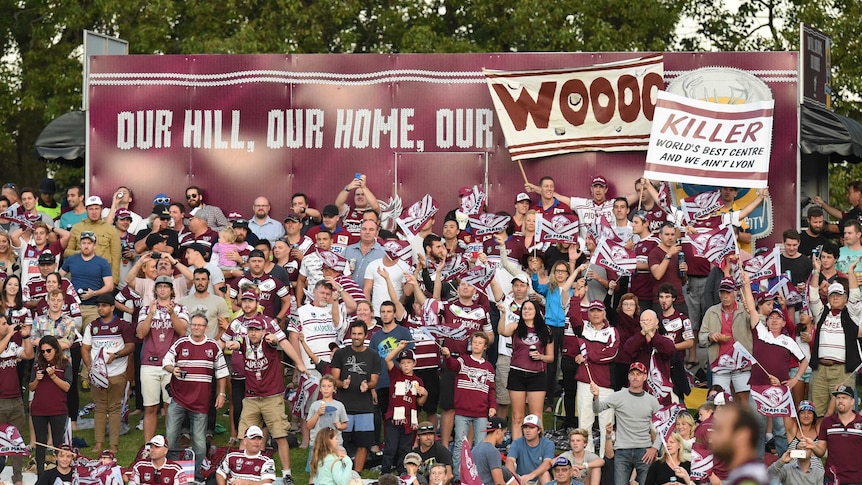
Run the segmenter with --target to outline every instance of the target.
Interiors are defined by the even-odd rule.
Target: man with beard
[[[266,257],[262,251],[255,249],[250,254],[248,260],[248,270],[236,284],[229,289],[230,298],[235,299],[244,291],[245,286],[254,285],[258,288],[260,303],[264,308],[263,314],[276,319],[280,327],[285,327],[285,315],[290,309],[290,289],[280,281],[265,272]],[[276,308],[276,299],[280,301],[280,308]]]
[[[687,312],[682,290],[688,268],[685,261],[679,261],[678,255],[682,250],[681,241],[677,240],[678,232],[673,223],[667,222],[661,228],[659,234],[660,244],[649,252],[648,259],[648,265],[654,279],[653,302],[653,308],[659,304],[657,290],[664,284],[671,284],[677,293],[673,303],[680,312]]]
[[[374,408],[372,392],[376,387],[381,370],[381,360],[377,352],[365,345],[367,328],[364,322],[357,320],[351,324],[349,331],[351,345],[337,350],[332,358],[331,371],[337,383],[339,398],[344,404],[348,417],[348,427],[343,433],[345,445],[350,443],[356,447],[353,470],[362,471],[365,465],[368,449],[374,445]]]
[[[676,298],[676,289],[666,284],[658,288],[659,306],[661,310],[660,323],[660,333],[674,342],[676,351],[671,360],[671,376],[674,383],[674,391],[682,402],[685,396],[691,391],[682,366],[687,351],[695,347],[695,339],[691,322],[688,317],[673,305]]]
[[[178,232],[171,227],[171,213],[170,208],[166,205],[158,204],[154,206],[150,220],[150,227],[146,227],[138,231],[135,236],[134,248],[137,254],[142,254],[153,247],[150,244],[158,239],[149,237],[151,234],[160,234],[166,245],[166,252],[174,254],[179,246],[179,237]]]
[[[83,204],[84,200],[84,192],[82,187],[78,185],[73,185],[67,189],[66,198],[67,203],[70,210],[61,215],[57,226],[69,231],[72,226],[86,217],[86,211]]]
[[[273,243],[284,235],[284,227],[277,221],[269,216],[271,206],[269,200],[265,197],[259,197],[254,200],[253,207],[254,216],[252,220],[248,221],[248,228],[260,239],[266,239]]]
[[[804,448],[812,450],[815,455],[821,458],[828,452],[825,468],[836,482],[847,485],[858,484],[862,475],[862,463],[858,458],[858,451],[862,445],[862,416],[853,409],[856,399],[855,391],[853,387],[846,385],[840,385],[832,394],[835,398],[837,414],[826,415],[820,425],[820,429],[817,441],[807,437],[803,438]]]
[[[757,445],[762,431],[754,411],[746,404],[736,403],[718,407],[714,414],[714,424],[711,440],[713,454],[715,458],[726,463],[731,471],[724,483],[730,485],[765,485],[769,483],[766,467],[757,457]],[[825,440],[825,428],[821,424],[821,434]],[[825,441],[821,441],[818,448],[822,445],[824,452],[826,447]],[[803,440],[811,441],[808,437]]]
[[[818,258],[811,259],[819,259],[820,265],[819,278],[813,282],[818,285],[821,300],[825,303],[827,302],[827,294],[828,286],[837,281],[842,284],[847,282],[847,275],[837,270],[836,264],[840,254],[840,248],[831,242],[824,245]]]
[[[817,206],[810,206],[807,212],[807,227],[800,235],[799,252],[807,256],[811,256],[813,250],[819,246],[825,245],[830,242],[828,238],[824,234],[826,230],[825,226],[823,209]]]
[[[314,208],[310,207],[307,194],[300,192],[295,192],[291,198],[291,210],[298,216],[301,228],[300,232],[302,236],[305,236],[307,232],[312,226],[321,223],[321,215],[320,211]]]
[[[129,485],[161,485],[178,483],[178,479],[182,472],[182,468],[178,463],[169,462],[166,458],[168,451],[168,445],[163,435],[155,435],[147,443],[147,448],[149,455],[149,459],[137,462],[132,468],[129,480]]]
[[[210,284],[210,271],[206,268],[196,268],[193,273],[193,278],[194,292],[180,299],[179,303],[187,308],[190,314],[198,312],[205,314],[207,321],[206,336],[215,339],[219,337],[220,329],[226,329],[229,324],[228,320],[230,313],[224,298],[215,295],[209,292]]]
[[[637,241],[633,248],[636,258],[637,264],[635,273],[631,277],[630,290],[638,299],[639,308],[643,311],[652,308],[653,290],[655,279],[651,273],[648,260],[650,252],[660,244],[660,240],[652,235],[649,229],[649,223],[647,217],[642,214],[638,213],[632,217],[632,224],[633,236]]]
[[[217,232],[223,230],[229,223],[223,212],[219,207],[210,205],[204,203],[201,189],[196,186],[191,186],[186,189],[186,199],[189,206],[189,212],[192,213],[206,221],[206,225]]]
[[[188,270],[192,273],[198,269],[207,269],[209,273],[210,277],[209,287],[207,291],[220,297],[224,296],[221,288],[224,282],[223,276],[219,267],[209,260],[211,251],[209,247],[200,242],[193,242],[185,247],[185,259],[188,265]],[[186,283],[193,283],[194,279]]]

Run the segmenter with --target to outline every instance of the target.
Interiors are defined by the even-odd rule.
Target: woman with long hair
[[[800,437],[807,437],[817,442],[821,423],[818,418],[814,404],[808,400],[804,400],[799,403],[797,416],[798,418],[798,425],[796,420],[787,420],[786,425],[787,437],[793,437],[788,444],[788,449],[797,449],[801,439]]]
[[[621,345],[625,343],[630,337],[641,331],[640,322],[640,309],[637,296],[632,293],[622,295],[616,308],[610,306],[610,298],[604,299],[607,310],[606,316],[610,324],[618,329]],[[629,367],[633,360],[626,352],[620,352],[613,363],[612,376],[612,386],[615,391],[628,386],[628,373]],[[616,289],[616,282],[612,280],[610,288]]]
[[[525,410],[529,403],[529,414],[542,415],[542,408],[546,393],[546,384],[545,375],[548,363],[554,360],[554,343],[549,329],[536,303],[528,299],[522,304],[520,316],[517,322],[507,324],[505,315],[509,308],[503,304],[498,304],[501,315],[498,331],[501,336],[512,337],[512,354],[507,388],[510,394],[512,417],[512,440],[521,436],[521,425],[526,414]]]
[[[695,439],[695,433],[696,424],[694,418],[688,413],[680,413],[676,420],[675,427],[675,431],[681,435],[684,441],[684,451],[691,452]]]
[[[0,298],[0,310],[7,318],[9,326],[13,328],[17,326],[32,326],[33,320],[30,310],[24,306],[22,289],[20,277],[16,275],[9,275],[3,283]],[[19,380],[19,385],[23,385],[25,376],[29,376],[30,369],[32,364],[32,359],[30,360],[22,360],[17,367]]]
[[[347,485],[353,476],[353,463],[344,450],[338,443],[337,431],[331,428],[326,428],[319,431],[315,439],[311,453],[311,474],[310,483],[317,485]]]
[[[693,483],[690,477],[690,454],[684,451],[684,438],[678,433],[674,432],[666,443],[666,447],[664,455],[650,466],[646,478],[645,485],[663,485],[669,482],[678,482],[686,485],[690,485]]]
[[[3,231],[0,231],[0,281],[5,280],[10,274],[20,275],[20,267],[18,263],[18,259],[14,254],[10,238],[7,232]]]
[[[68,417],[67,394],[71,386],[71,379],[72,375],[71,364],[62,352],[57,337],[50,335],[45,335],[40,339],[35,363],[33,366],[28,390],[33,394],[33,399],[30,405],[30,413],[32,420],[36,442],[46,444],[49,426],[54,447],[59,448],[63,443],[66,421]],[[46,447],[37,445],[35,454],[37,469],[37,475],[41,475],[44,470]]]

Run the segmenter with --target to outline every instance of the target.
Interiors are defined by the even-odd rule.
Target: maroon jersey
[[[496,409],[495,374],[494,368],[486,359],[475,360],[471,354],[456,359],[451,356],[445,360],[447,368],[457,373],[454,393],[455,413],[461,416],[483,418],[488,416],[488,409]]]
[[[62,307],[62,313],[74,319],[77,318],[81,318],[80,301],[76,294],[74,295],[69,295],[68,293],[64,293],[64,303]],[[47,299],[43,297],[43,298],[39,300],[33,312],[34,317],[37,316],[47,315],[48,309]]]
[[[360,210],[356,208],[347,208],[349,209],[346,214],[342,219],[342,224],[345,230],[358,238],[360,234],[361,224],[363,220],[363,214],[370,209]]]
[[[663,224],[668,221],[668,216],[666,212],[660,208],[656,202],[651,210],[644,210],[648,226],[648,230],[653,234],[658,232]]]
[[[131,285],[125,285],[115,297],[115,302],[122,304],[128,307],[132,310],[132,314],[124,314],[124,320],[131,322],[131,327],[133,330],[135,343],[141,343],[144,341],[138,337],[136,331],[134,331],[137,327],[139,312],[143,304],[142,296],[138,294]]]
[[[827,440],[827,447],[828,453],[825,470],[835,470],[836,479],[842,483],[857,483],[862,475],[862,462],[857,455],[862,447],[862,415],[854,412],[854,419],[845,426],[837,414],[824,417],[821,423],[818,437],[819,441]]]
[[[227,480],[238,479],[255,482],[265,480],[275,480],[275,465],[273,460],[261,454],[251,456],[242,451],[238,451],[227,454],[217,469],[217,473]]]
[[[298,279],[301,260],[294,258],[292,250],[287,261],[283,266],[287,273],[290,281],[293,285]],[[297,249],[304,257],[314,245],[313,241],[309,238],[303,235],[297,244],[290,244],[291,249]]]
[[[660,323],[663,330],[663,335],[669,338],[676,344],[682,343],[687,340],[693,340],[694,336],[691,322],[687,316],[675,310],[669,316],[660,315]]]
[[[182,473],[182,469],[180,465],[170,462],[166,462],[161,468],[157,469],[150,460],[141,460],[132,467],[131,476],[128,482],[140,485],[173,485],[178,482],[178,478]]]
[[[440,357],[439,348],[434,337],[422,328],[424,327],[422,320],[414,317],[409,317],[399,322],[400,325],[404,326],[410,330],[415,346],[413,350],[416,358],[415,361],[414,370],[434,369],[438,369],[440,365]],[[381,328],[376,326],[375,328]]]
[[[219,236],[217,232],[208,228],[203,234],[197,236],[190,232],[185,233],[180,236],[179,241],[181,249],[193,243],[199,243],[210,249],[219,241]]]
[[[678,255],[674,255],[669,260],[662,278],[657,280],[653,276],[653,287],[651,297],[654,303],[658,303],[658,296],[657,291],[660,286],[664,284],[670,284],[676,289],[677,297],[674,303],[679,304],[684,303],[684,295],[682,291],[682,279],[679,274],[679,262]],[[660,265],[664,260],[667,253],[662,246],[657,246],[649,252],[648,259],[648,265],[651,269],[655,265]]]
[[[285,390],[283,379],[283,368],[279,356],[278,347],[273,347],[262,339],[258,345],[251,345],[248,339],[242,339],[239,351],[244,358],[244,368],[246,376],[246,388],[245,397],[250,398],[268,397],[283,394]]]
[[[342,256],[349,245],[359,241],[359,236],[352,234],[339,225],[332,232],[332,241],[330,251],[339,255]],[[315,235],[325,227],[321,225],[311,227],[305,235],[315,242]],[[312,250],[312,251],[316,251],[316,245]]]
[[[146,365],[162,367],[161,363],[164,356],[168,350],[180,337],[174,330],[172,321],[167,309],[163,307],[159,307],[154,316],[151,323],[150,331],[144,339],[144,346],[141,359],[142,365]],[[174,311],[177,317],[188,322],[189,318],[186,309],[183,305],[175,304]],[[139,322],[143,322],[147,317],[150,307],[146,306],[141,309],[139,316]],[[156,300],[151,303],[157,305]]]
[[[460,339],[444,338],[444,345],[452,352],[459,353],[464,355],[468,355],[467,347],[469,340],[471,334],[476,331],[483,331],[491,336],[492,329],[486,307],[475,301],[472,302],[468,305],[463,305],[457,297],[444,304],[443,317],[443,326],[448,327],[454,330],[466,329],[465,335]]]
[[[19,325],[23,326],[28,325],[32,325],[33,320],[31,311],[24,307],[20,308],[8,308],[6,311],[9,327],[14,327]]]
[[[232,341],[242,342],[246,339],[248,326],[248,322],[253,319],[263,321],[265,326],[265,333],[271,333],[275,335],[280,343],[286,336],[273,319],[262,315],[257,315],[253,317],[248,317],[241,315],[235,319],[223,333],[221,339],[224,343]],[[244,365],[244,357],[242,353],[238,351],[234,351],[231,355],[231,379],[244,380],[246,377]]]
[[[789,369],[796,367],[805,357],[802,350],[794,339],[785,334],[773,335],[768,329],[764,323],[759,323],[755,329],[752,347],[752,352],[760,365],[752,366],[749,385],[770,385],[770,381],[763,369],[783,382],[789,379]]]
[[[280,308],[282,298],[290,294],[290,287],[285,285],[279,280],[266,273],[259,277],[252,276],[250,272],[246,272],[237,282],[230,287],[229,294],[231,298],[236,299],[240,293],[240,288],[247,285],[257,285],[259,297],[258,303],[264,308],[263,314],[273,318],[277,315],[276,304],[276,299]]]
[[[525,246],[523,236],[517,236],[513,235],[508,237],[505,244],[508,254],[508,261],[517,267],[521,265],[527,254],[527,250]],[[496,263],[500,262],[500,255],[499,245],[494,237],[484,241],[482,250],[488,257],[488,261]]]
[[[422,379],[413,374],[408,376],[403,373],[397,363],[389,371],[390,384],[389,389],[390,394],[388,408],[385,417],[388,420],[392,420],[394,425],[403,425],[406,431],[415,430],[418,424],[418,387],[425,387]]]
[[[546,366],[544,362],[540,360],[535,360],[530,357],[530,352],[534,350],[544,354],[545,348],[534,329],[528,328],[527,335],[523,340],[516,332],[512,337],[512,355],[510,368],[533,373],[544,373]]]
[[[221,349],[215,340],[206,337],[202,342],[197,342],[188,337],[182,337],[173,344],[163,359],[163,367],[170,365],[179,367],[184,374],[179,377],[174,374],[171,379],[171,388],[175,390],[173,400],[182,407],[192,412],[206,414],[209,409],[213,385],[213,377],[220,379],[228,376],[228,372]]]
[[[20,334],[16,332],[11,338],[5,350],[0,353],[0,399],[21,399],[21,391],[17,371],[18,361],[24,351]]]
[[[652,300],[653,296],[652,292],[655,280],[652,275],[649,269],[644,270],[637,270],[631,279],[630,289],[640,300]],[[633,248],[638,263],[648,264],[648,258],[651,251],[659,245],[659,239],[652,237],[637,242]]]
[[[67,393],[60,389],[54,380],[53,381],[46,373],[37,386],[33,399],[30,404],[30,411],[32,416],[54,416],[63,415],[68,413],[67,402]],[[54,367],[54,372],[60,381],[64,380],[66,374],[67,366]],[[36,360],[33,366],[33,377],[31,380],[35,381],[37,373],[43,370]],[[67,365],[69,370],[71,370],[71,364],[63,361]]]
[[[695,252],[694,247],[687,238],[683,240],[682,249],[688,268],[687,275],[691,277],[707,277],[711,271],[712,265],[709,260],[701,256],[696,255]]]
[[[618,330],[606,323],[601,329],[595,329],[585,321],[582,334],[579,338],[581,355],[586,359],[586,365],[581,365],[578,369],[576,378],[580,382],[589,383],[593,380],[599,387],[610,388],[610,363],[614,361],[620,346]]]
[[[573,213],[571,207],[567,204],[563,202],[558,199],[554,198],[552,205],[546,208],[542,207],[540,197],[539,201],[530,208],[538,212],[537,213],[545,215],[552,215],[564,213]]]

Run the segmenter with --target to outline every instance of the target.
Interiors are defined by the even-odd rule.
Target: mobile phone
[[[823,245],[818,245],[817,247],[812,250],[812,256],[816,258],[819,258],[822,250],[823,249]]]
[[[355,173],[354,176],[354,178],[358,180],[359,178],[360,180],[363,174],[361,173]]]
[[[157,260],[161,258],[161,253],[157,252],[153,252],[151,256],[153,258],[151,259]]]
[[[796,449],[798,450],[791,450],[790,453],[790,458],[795,459],[804,459],[808,456],[806,450],[800,450]]]

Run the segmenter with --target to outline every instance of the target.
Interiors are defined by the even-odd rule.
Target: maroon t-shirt
[[[653,296],[653,286],[655,281],[649,269],[645,270],[637,270],[631,279],[630,290],[633,293],[641,300],[652,300]],[[648,258],[650,253],[659,243],[658,239],[652,237],[642,240],[635,244],[634,249],[635,255],[639,262],[648,263]]]
[[[834,469],[838,480],[842,483],[851,483],[858,482],[862,476],[862,462],[857,455],[862,447],[862,415],[854,412],[854,418],[846,427],[841,421],[838,414],[826,416],[821,423],[818,437],[819,441],[827,440],[827,448],[828,454],[825,469],[830,470]]]
[[[0,399],[4,399],[21,398],[21,391],[17,371],[18,359],[23,352],[21,333],[16,332],[12,337],[8,344],[6,349],[0,355]]]
[[[280,361],[278,347],[273,347],[263,340],[256,346],[249,346],[247,338],[240,341],[239,351],[244,358],[244,368],[246,376],[246,388],[245,397],[256,398],[267,397],[284,394],[285,389],[283,378],[283,368]]]
[[[30,407],[32,416],[53,416],[64,415],[68,413],[67,402],[67,393],[61,390],[55,381],[45,374],[35,390]],[[65,379],[67,369],[71,370],[71,363],[64,361],[65,367],[55,367],[54,371],[57,378],[61,381]],[[31,382],[36,380],[36,374],[44,369],[36,361],[33,366],[32,373]],[[67,382],[71,382],[70,378]]]
[[[684,295],[682,291],[682,280],[679,275],[679,264],[678,255],[674,255],[668,262],[665,273],[661,279],[657,280],[653,277],[652,301],[656,303],[659,301],[657,292],[661,285],[666,283],[670,284],[676,289],[677,297],[674,304],[682,304],[684,301]],[[662,263],[667,253],[661,246],[657,246],[649,252],[648,259],[648,264],[651,269],[655,265]]]
[[[508,260],[519,267],[525,259],[527,252],[524,242],[524,236],[509,236],[505,244],[508,254]],[[499,245],[494,237],[483,241],[483,251],[488,257],[489,261],[497,263],[500,259]]]
[[[685,261],[688,267],[687,275],[697,277],[707,277],[711,271],[712,265],[709,260],[701,256],[697,256],[695,253],[694,247],[689,241],[685,240],[682,246],[682,250],[685,256]]]
[[[653,209],[649,210],[644,209],[650,233],[654,234],[658,232],[664,223],[668,220],[667,213],[660,208],[658,204],[654,204]]]
[[[751,375],[749,381],[749,385],[770,385],[769,377],[761,370],[761,366],[781,381],[789,380],[789,369],[796,367],[805,357],[795,340],[783,333],[776,337],[771,334],[764,323],[759,323],[754,332],[752,351],[760,365],[752,366]]]
[[[510,368],[528,372],[539,373],[545,372],[545,363],[540,360],[535,360],[530,357],[531,346],[540,353],[544,353],[545,347],[540,340],[535,330],[528,327],[527,336],[522,340],[516,332],[512,337],[512,355]]]

